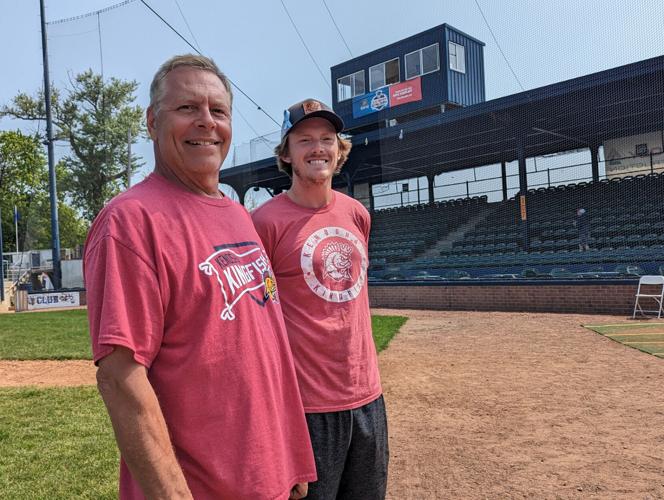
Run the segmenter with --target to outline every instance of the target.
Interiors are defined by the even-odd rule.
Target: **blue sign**
[[[353,117],[357,118],[389,108],[389,87],[382,87],[374,91],[355,98],[353,101]]]

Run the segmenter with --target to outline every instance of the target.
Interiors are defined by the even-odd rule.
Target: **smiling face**
[[[333,125],[325,119],[316,117],[303,120],[290,131],[288,137],[288,146],[286,154],[282,155],[283,160],[291,164],[293,172],[293,182],[301,182],[318,184],[330,181],[334,175],[337,168],[337,163],[339,159],[339,146],[336,131]]]
[[[197,187],[206,182],[217,182],[219,170],[229,151],[232,136],[231,123],[231,104],[229,95],[220,79],[212,72],[195,68],[182,66],[175,69],[168,73],[163,82],[163,91],[157,104],[148,108],[147,115],[148,130],[154,143],[156,170],[175,177],[189,187]]]

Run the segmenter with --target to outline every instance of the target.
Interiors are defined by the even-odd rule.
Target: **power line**
[[[287,15],[300,40],[310,57],[327,86],[330,87],[330,83],[327,78],[324,74],[300,33],[283,0],[280,0],[283,8]]]
[[[179,37],[190,47],[199,55],[203,55],[200,50],[195,47],[181,34],[169,23],[160,15],[144,0],[140,0],[143,5],[144,5]],[[278,122],[268,113],[255,101],[247,94],[231,79],[227,77],[229,82],[243,95],[263,113],[275,123],[279,127],[282,125]]]
[[[522,91],[525,90],[519,79],[508,60],[499,43],[480,6],[478,0],[474,0],[477,7],[484,21],[488,28],[490,33],[500,52],[511,72],[516,80]]]
[[[177,7],[183,20],[189,31],[193,39],[196,44],[196,46],[200,48],[200,44],[196,38],[185,16],[184,15],[179,3],[177,0],[174,0]]]
[[[353,55],[351,50],[342,34],[340,29],[335,20],[325,0],[322,0],[323,3],[339,35],[347,49],[351,57],[353,57]]]

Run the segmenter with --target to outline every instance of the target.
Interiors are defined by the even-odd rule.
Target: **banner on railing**
[[[28,294],[27,299],[27,310],[32,310],[60,308],[76,307],[80,305],[80,292],[74,291],[69,292],[60,292],[44,293]]]
[[[658,131],[650,133],[608,140],[604,142],[604,150],[606,174],[607,178],[613,178],[663,172],[664,168],[664,158],[663,131]]]

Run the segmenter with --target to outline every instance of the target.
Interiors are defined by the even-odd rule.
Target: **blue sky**
[[[284,107],[307,96],[330,102],[329,67],[351,58],[321,0],[283,0],[326,78],[322,78],[302,45],[279,0],[246,0],[239,2],[196,0],[176,0],[148,0],[149,4],[195,45],[194,37],[203,53],[212,57],[229,76],[279,123]],[[588,0],[537,1],[533,0],[477,0],[510,64],[525,90],[664,54],[664,7],[661,0],[609,0],[601,3]],[[66,86],[68,75],[88,69],[101,71],[100,28],[104,75],[139,81],[138,104],[148,105],[148,85],[158,65],[172,55],[191,50],[138,0],[125,6],[100,15],[48,26],[52,80],[60,87]],[[485,42],[485,67],[487,100],[521,91],[500,52],[474,0],[386,0],[379,2],[326,0],[329,7],[354,57],[445,22]],[[0,0],[0,59],[3,70],[0,79],[0,103],[7,103],[19,90],[33,92],[42,85],[42,72],[38,0],[22,1]],[[246,144],[256,135],[275,131],[279,127],[236,91],[234,122],[234,145]],[[48,21],[76,16],[114,5],[120,0],[46,0]],[[145,172],[152,169],[151,146],[147,143],[134,147],[146,160]],[[5,119],[0,122],[0,129],[35,126]]]

